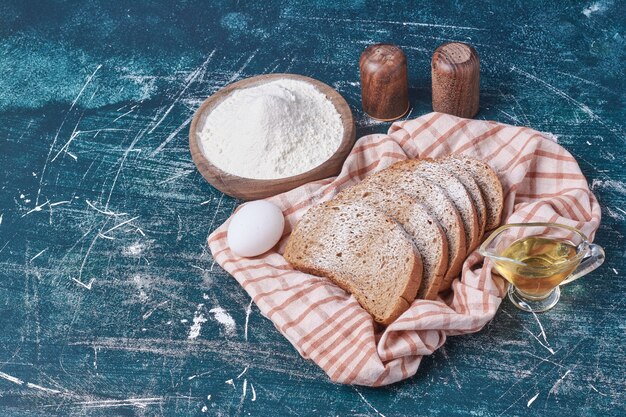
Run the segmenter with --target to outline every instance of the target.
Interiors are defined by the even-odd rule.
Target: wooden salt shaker
[[[465,118],[472,118],[478,113],[479,107],[480,69],[479,58],[475,49],[471,46],[463,43],[454,42],[441,45],[435,51],[432,57],[432,106],[434,111],[446,113]]]
[[[407,62],[405,54],[399,47],[389,44],[374,44],[366,48],[360,58],[360,72],[362,103],[363,109],[370,117],[383,121],[389,121],[397,119],[405,115],[409,108]]]

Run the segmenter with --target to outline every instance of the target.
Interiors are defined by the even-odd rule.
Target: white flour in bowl
[[[204,155],[210,162],[222,170],[241,177],[260,179],[277,179],[300,174],[314,168],[330,158],[340,145],[343,135],[343,127],[340,115],[327,97],[309,83],[288,79],[274,81],[233,92],[212,110],[198,132]]]

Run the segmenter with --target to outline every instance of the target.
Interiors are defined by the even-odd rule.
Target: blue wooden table
[[[219,415],[500,416],[617,416],[626,414],[624,276],[626,272],[625,65],[626,8],[623,1],[470,3],[315,2],[270,0],[261,2],[40,2],[2,1],[0,13],[0,416],[130,416]],[[191,116],[206,97],[232,81],[263,73],[292,72],[318,78],[344,94],[355,115],[359,135],[385,131],[390,125],[369,120],[361,111],[357,60],[364,47],[379,40],[399,44],[407,54],[410,70],[411,118],[430,111],[429,57],[438,44],[452,40],[472,43],[481,55],[481,117],[553,133],[577,159],[602,205],[603,222],[595,240],[606,248],[606,265],[564,289],[561,304],[536,319],[504,302],[495,319],[478,334],[450,338],[444,347],[423,361],[416,377],[389,387],[373,389],[332,384],[318,367],[302,358],[260,313],[243,290],[213,260],[205,244],[207,234],[228,217],[239,202],[216,191],[197,172],[188,152],[187,137]]]

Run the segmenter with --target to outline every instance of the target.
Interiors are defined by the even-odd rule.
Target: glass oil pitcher
[[[577,229],[563,225],[551,223],[507,224],[494,231],[480,247],[479,252],[493,261],[496,271],[510,283],[508,295],[513,304],[520,309],[529,312],[541,312],[549,310],[556,305],[560,297],[560,285],[569,283],[589,273],[601,265],[605,258],[604,250],[598,245],[590,243],[585,235]]]

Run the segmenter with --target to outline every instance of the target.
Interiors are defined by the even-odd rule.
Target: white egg
[[[280,209],[275,205],[266,201],[258,200],[246,204],[237,211],[232,218],[229,225],[227,235],[228,244],[233,252],[238,255],[244,257],[251,257],[263,254],[275,246],[280,239],[284,229],[284,218]]]

